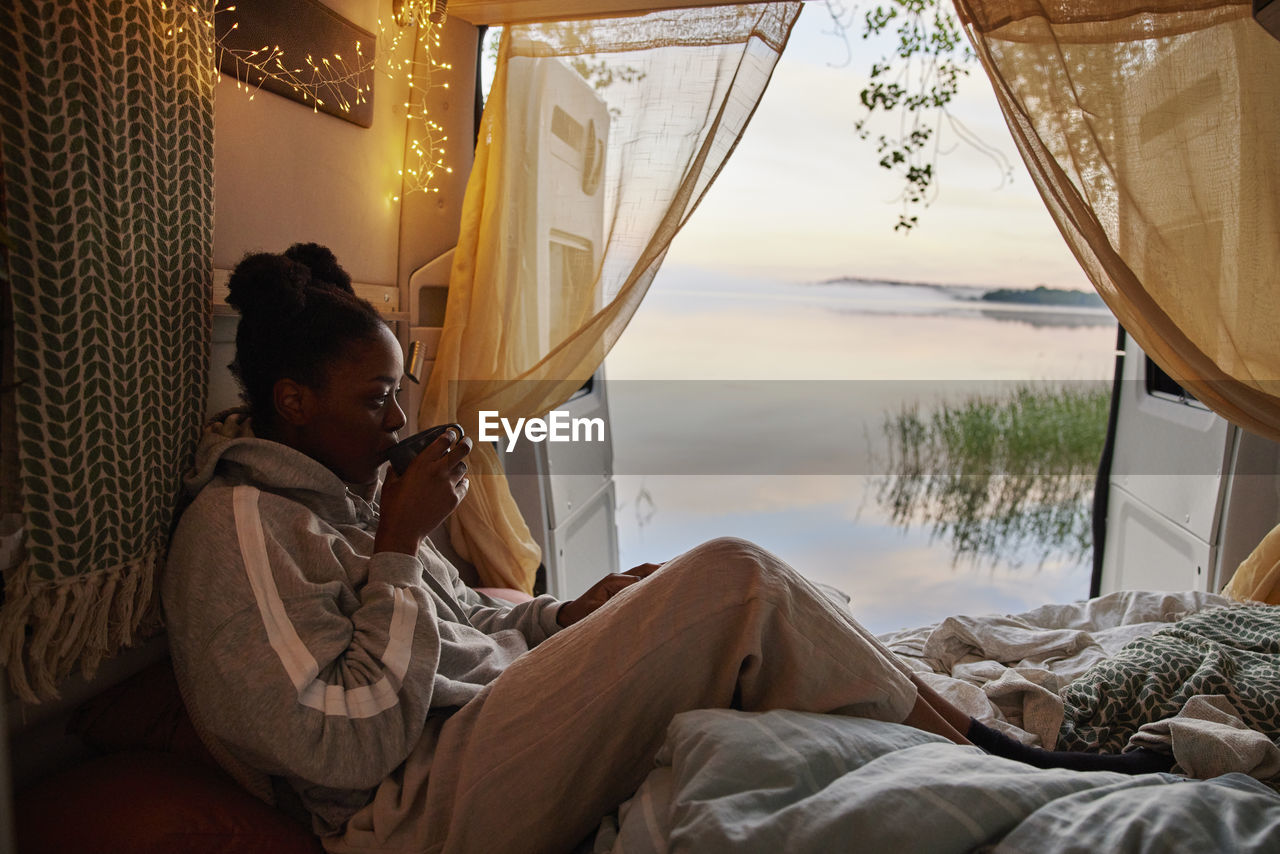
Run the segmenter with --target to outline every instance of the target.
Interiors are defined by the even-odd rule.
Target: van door
[[[519,280],[520,317],[526,325],[510,334],[522,336],[530,352],[547,353],[573,329],[561,328],[559,304],[571,294],[584,295],[597,285],[605,225],[602,177],[611,116],[605,103],[583,77],[558,58],[513,58],[508,80],[508,97],[526,123],[522,167],[533,166],[532,190],[513,202],[522,206],[517,227],[508,235],[516,260],[508,273]],[[498,443],[513,495],[543,553],[543,589],[561,598],[574,598],[606,573],[618,570],[611,434],[608,427],[608,404],[602,368],[568,401],[556,409],[556,417],[587,432],[582,441],[518,441],[509,451],[505,440]],[[452,253],[447,253],[414,273],[410,280],[410,342],[418,342],[426,360],[422,375],[429,371],[443,322]],[[409,410],[416,414],[422,388],[410,389]],[[598,311],[604,300],[597,289],[593,308]]]
[[[1118,388],[1118,413],[1108,497],[1105,547],[1099,593],[1131,589],[1219,591],[1239,564],[1280,519],[1280,445],[1233,426],[1193,398],[1154,364],[1128,335]]]

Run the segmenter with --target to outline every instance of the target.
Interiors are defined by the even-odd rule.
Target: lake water
[[[928,623],[954,613],[1018,612],[1050,601],[1069,601],[1088,596],[1091,559],[1023,543],[1009,553],[956,560],[953,545],[921,521],[905,526],[893,523],[880,498],[890,470],[883,436],[885,419],[913,402],[925,408],[978,394],[1003,395],[1017,385],[1108,384],[1113,364],[1115,323],[1107,311],[1034,308],[975,302],[976,289],[857,283],[805,284],[723,277],[689,269],[665,268],[606,363],[615,456],[620,551],[623,567],[665,559],[715,535],[738,535],[768,547],[810,578],[847,592],[860,619],[875,633]]]

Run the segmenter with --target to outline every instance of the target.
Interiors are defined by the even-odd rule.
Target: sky
[[[845,277],[998,287],[1046,287],[1093,290],[1046,210],[1016,150],[986,76],[975,61],[951,106],[951,113],[986,145],[995,148],[1003,165],[943,131],[933,199],[927,208],[915,211],[921,223],[909,233],[893,230],[901,211],[902,180],[879,166],[874,140],[860,140],[854,126],[865,114],[858,97],[873,63],[884,57],[884,44],[865,41],[855,29],[845,39],[836,33],[825,3],[807,1],[750,126],[714,184],[673,243],[663,269],[790,282],[810,282]],[[488,50],[482,56],[484,80],[494,73]]]
[[[874,142],[859,140],[854,125],[864,113],[857,96],[881,50],[852,33],[848,44],[835,34],[825,4],[814,2],[805,6],[753,121],[723,172],[672,247],[667,264],[792,281],[812,281],[845,276],[954,284],[1091,289],[1089,284],[1054,225],[1021,162],[985,75],[976,64],[961,86],[952,112],[983,140],[1000,151],[1012,169],[1012,178],[986,155],[958,142],[953,134],[942,138],[945,153],[938,163],[938,194],[910,234],[892,230],[901,210],[901,181],[879,166]]]

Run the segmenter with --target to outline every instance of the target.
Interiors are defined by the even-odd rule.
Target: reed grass
[[[928,525],[934,538],[949,540],[955,562],[1021,565],[1033,559],[1041,564],[1053,558],[1080,563],[1092,550],[1091,505],[1095,475],[1105,437],[1110,389],[1104,384],[1027,384],[1019,385],[1006,395],[976,395],[955,403],[944,401],[927,411],[917,402],[884,419],[889,451],[887,474],[878,484],[877,499],[897,525]]]

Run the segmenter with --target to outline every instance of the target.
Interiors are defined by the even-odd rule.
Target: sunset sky
[[[957,284],[1090,288],[1088,283],[1051,220],[1019,158],[984,74],[975,64],[952,111],[985,142],[999,149],[1013,169],[1012,181],[1006,180],[1000,167],[950,134],[944,136],[936,201],[920,213],[921,224],[910,234],[892,231],[900,211],[901,182],[879,167],[873,142],[859,140],[853,126],[863,113],[857,97],[871,65],[883,53],[853,33],[849,41],[854,55],[846,64],[846,44],[832,32],[831,19],[822,3],[807,3],[756,116],[728,165],[674,245],[667,264],[757,275],[791,281],[812,281],[845,275]]]

